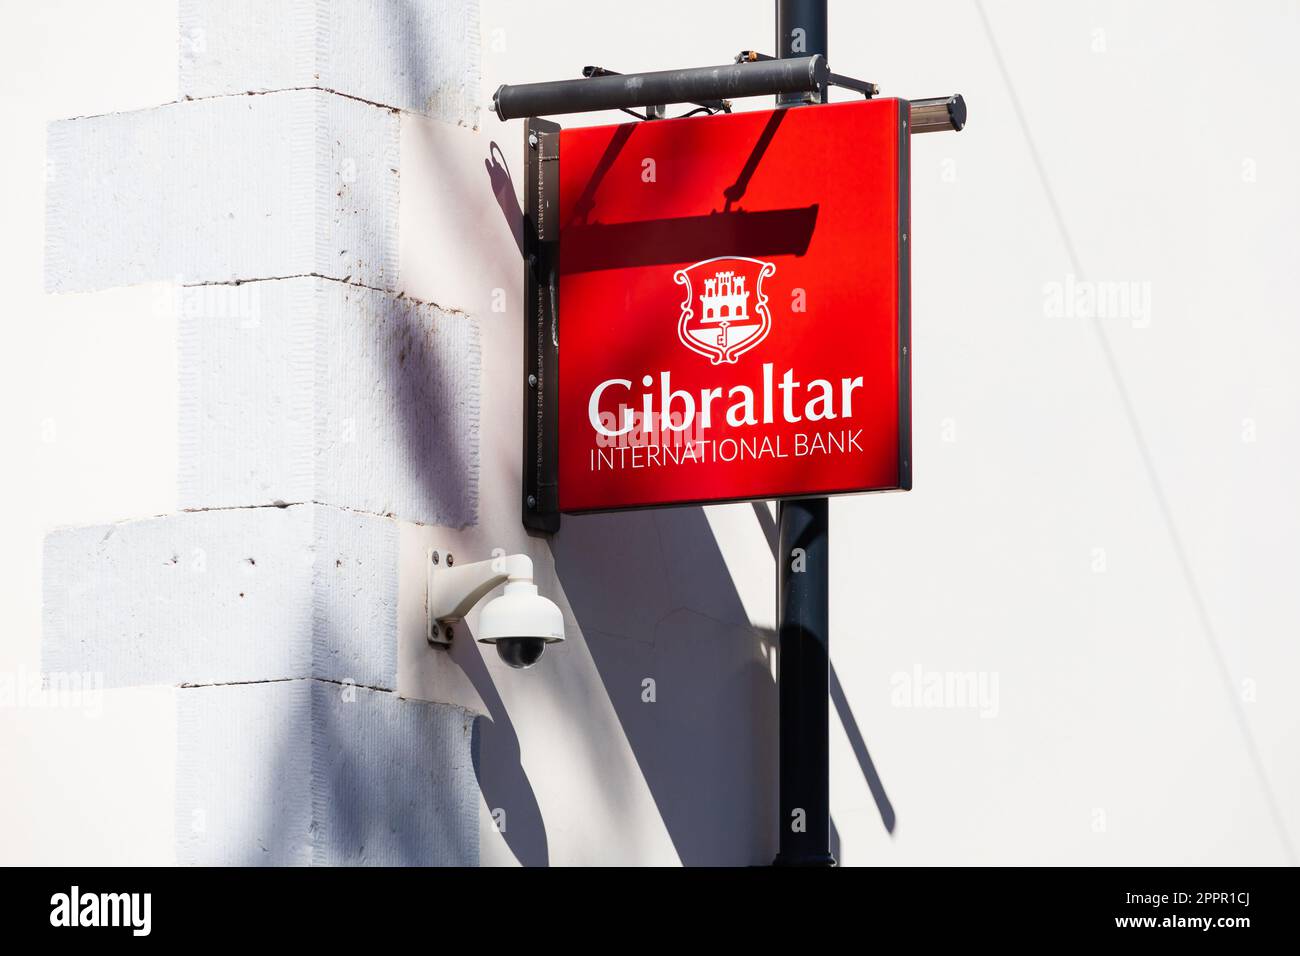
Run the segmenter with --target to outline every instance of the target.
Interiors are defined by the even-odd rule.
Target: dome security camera
[[[432,644],[450,645],[452,638],[452,624],[461,620],[487,593],[504,583],[504,593],[486,603],[480,614],[478,642],[496,645],[498,656],[513,668],[525,669],[538,662],[547,644],[563,642],[564,638],[563,614],[555,603],[540,595],[533,581],[533,566],[530,558],[522,554],[502,556],[466,565],[455,565],[449,553],[443,562],[431,550],[427,566],[428,641]]]

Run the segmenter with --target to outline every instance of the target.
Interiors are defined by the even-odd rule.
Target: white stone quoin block
[[[155,684],[218,684],[314,677],[388,689],[397,687],[398,526],[395,521],[320,505],[201,512],[52,532],[45,541],[42,670],[46,673],[95,673],[109,687]]]
[[[429,524],[460,527],[473,523],[477,514],[480,341],[477,319],[380,292],[314,277],[184,289],[180,296],[180,502],[187,509],[314,501]]]
[[[147,110],[57,121],[49,125],[47,146],[46,289],[53,292],[86,291],[153,280],[202,283],[317,274],[379,288],[394,288],[397,280],[398,113],[327,92],[304,90],[183,102]]]
[[[462,125],[477,125],[479,93],[479,9],[474,0],[180,0],[180,95],[194,98],[256,91],[318,87]]]
[[[477,865],[479,858],[478,809],[479,792],[474,767],[474,714],[452,705],[402,700],[394,694],[322,682],[294,681],[178,690],[176,839],[177,863],[203,865]]]
[[[50,292],[83,292],[148,281],[173,283],[179,324],[179,492],[184,514],[51,532],[44,547],[42,669],[47,674],[92,673],[106,686],[177,685],[176,860],[189,864],[369,864],[476,865],[479,858],[475,715],[462,707],[397,697],[398,629],[421,625],[423,589],[407,589],[399,615],[399,568],[419,563],[428,529],[396,520],[466,529],[478,520],[480,328],[476,319],[398,295],[399,118],[477,127],[479,67],[478,4],[465,0],[179,0],[181,102],[139,111],[57,121],[48,126],[45,285]]]

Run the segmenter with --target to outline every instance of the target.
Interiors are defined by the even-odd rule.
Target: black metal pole
[[[820,55],[823,59],[828,59],[828,21],[826,0],[776,0],[776,55],[778,60]],[[812,98],[807,92],[782,92],[777,97],[778,107],[813,102],[825,102],[825,87],[820,100]]]
[[[780,839],[776,865],[835,865],[830,850],[829,793],[828,498],[814,498],[782,502],[778,511],[778,651]]]
[[[810,498],[779,503],[777,573],[780,837],[776,865],[835,866],[830,847],[829,783],[829,585],[828,498]],[[776,0],[776,46],[780,58],[827,54],[827,0]],[[806,94],[780,94],[777,105],[794,105],[805,102],[825,102],[825,86],[815,99]]]

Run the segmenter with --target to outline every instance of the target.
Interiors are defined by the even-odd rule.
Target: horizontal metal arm
[[[967,118],[966,104],[960,93],[950,96],[910,101],[910,129],[912,134],[942,131],[959,131],[963,129]]]
[[[441,622],[462,620],[479,601],[497,586],[512,580],[532,580],[533,570],[532,559],[522,553],[491,558],[474,563],[445,567],[434,565],[430,559],[427,568],[427,596],[429,620]]]
[[[874,83],[831,72],[828,76],[830,85],[852,90],[861,93],[867,98],[871,98],[879,94],[879,86]],[[735,56],[735,63],[751,63],[772,61],[776,58],[758,51],[744,50]]]
[[[960,93],[952,96],[911,100],[910,132],[914,134],[942,131],[959,131],[965,126],[967,115],[966,104]],[[834,73],[828,73],[829,85],[852,90],[871,98],[879,94],[878,84]],[[770,55],[751,50],[742,50],[735,58],[736,63],[763,63],[775,61]]]
[[[692,103],[696,106],[714,112],[731,112],[731,103],[725,100],[717,99]],[[599,66],[589,65],[583,67],[582,73],[584,77],[591,78],[605,76],[618,76],[624,74]]]
[[[831,72],[829,76],[831,85],[845,89],[849,89],[862,94],[869,99],[879,94],[879,88],[877,84],[860,80]]]
[[[501,120],[572,113],[782,94],[818,92],[824,89],[829,79],[829,70],[824,56],[814,56],[635,74],[598,75],[582,79],[502,86],[494,93],[492,108]]]

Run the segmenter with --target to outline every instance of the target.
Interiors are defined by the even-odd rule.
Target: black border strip
[[[897,161],[898,248],[897,261],[898,340],[899,344],[898,371],[899,489],[907,491],[912,489],[911,391],[910,254],[910,102],[899,98],[896,132],[898,142]]]
[[[525,270],[524,281],[524,347],[522,486],[521,503],[523,525],[530,530],[548,534],[558,531],[561,522],[558,506],[558,317],[558,255],[559,125],[546,120],[532,118],[524,125],[525,187],[525,210],[523,230]]]

